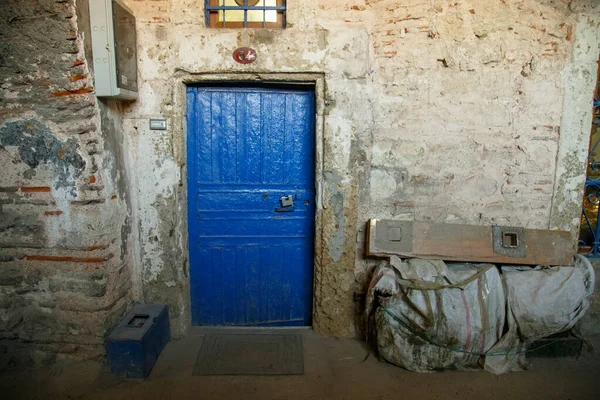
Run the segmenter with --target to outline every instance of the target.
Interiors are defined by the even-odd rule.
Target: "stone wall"
[[[51,361],[58,353],[90,357],[102,354],[103,335],[127,309],[131,302],[130,260],[131,256],[129,224],[121,152],[120,111],[115,103],[99,103],[95,96],[92,77],[84,43],[89,34],[87,1],[81,1],[77,10],[75,0],[8,0],[0,3],[0,321],[0,369],[30,361],[40,362]]]

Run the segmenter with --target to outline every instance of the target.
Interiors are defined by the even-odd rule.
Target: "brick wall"
[[[110,114],[120,112],[113,105],[99,103],[94,94],[92,75],[85,55],[84,42],[88,1],[82,3],[78,19],[74,0],[7,0],[0,4],[0,175],[0,355],[0,368],[30,361],[43,361],[64,353],[92,356],[102,354],[103,334],[124,312],[130,301],[130,273],[128,261],[126,218],[126,193],[119,188],[119,159],[111,143],[118,139],[115,127],[101,123],[100,109],[104,110],[103,123]]]

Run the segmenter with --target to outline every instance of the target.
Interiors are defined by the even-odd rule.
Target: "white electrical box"
[[[107,97],[132,100],[137,98],[137,67],[135,18],[131,10],[119,0],[89,0],[89,4],[95,85],[95,89],[97,97]]]

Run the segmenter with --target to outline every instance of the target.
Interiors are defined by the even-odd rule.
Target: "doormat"
[[[300,375],[304,374],[302,336],[298,334],[209,334],[205,337],[193,371],[193,375]]]

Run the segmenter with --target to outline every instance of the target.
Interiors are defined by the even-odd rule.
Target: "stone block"
[[[32,247],[38,247],[42,246],[46,239],[43,223],[38,219],[39,206],[35,205],[18,205],[10,204],[3,206],[0,219],[0,241],[3,247],[18,247],[23,246]]]
[[[20,307],[13,307],[7,308],[0,308],[0,332],[3,337],[7,337],[16,336],[17,334],[15,331],[18,326],[22,323],[24,316],[24,308]]]
[[[42,309],[34,307],[30,307],[24,312],[19,337],[21,340],[32,341],[39,341],[44,342],[59,337],[68,333],[66,325],[62,322],[59,314],[55,311]]]
[[[4,267],[0,269],[0,286],[17,286],[24,282],[26,276],[23,270],[19,268],[13,267]]]
[[[0,339],[0,372],[8,369],[17,368],[32,367],[34,364],[31,354],[32,349],[26,347],[16,339]]]
[[[83,272],[76,272],[66,275],[56,275],[50,278],[49,283],[49,287],[52,292],[58,292],[62,291],[71,292],[78,292],[90,297],[101,297],[105,295],[107,278],[104,272],[95,272],[91,273]]]

